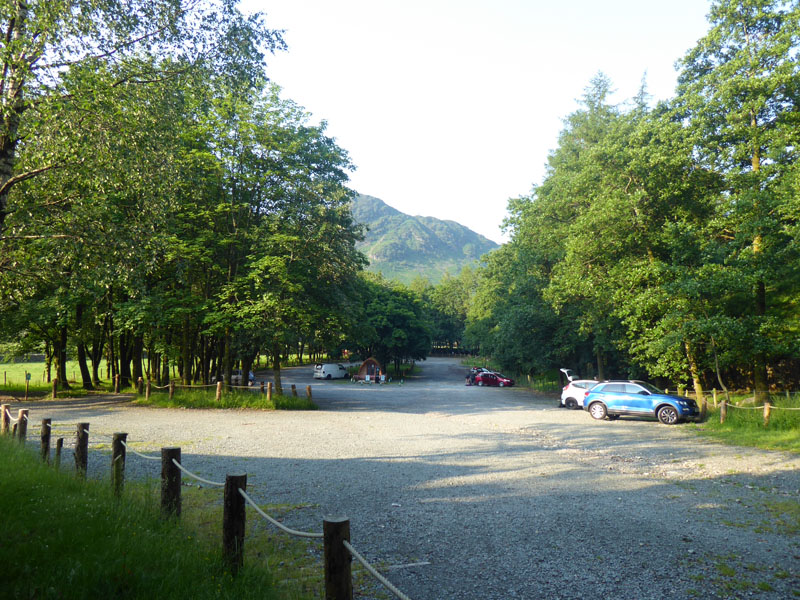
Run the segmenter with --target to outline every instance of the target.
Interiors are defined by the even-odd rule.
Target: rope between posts
[[[145,455],[138,452],[129,447],[127,443],[123,441],[122,444],[126,449],[127,450],[140,457],[149,460],[161,460],[161,457],[154,457]]]
[[[246,501],[263,517],[271,523],[286,533],[298,537],[317,539],[323,539],[323,533],[312,533],[302,532],[288,528],[276,520],[271,517],[262,510],[243,489],[239,488],[239,492]]]
[[[355,558],[366,568],[368,572],[386,587],[398,598],[402,600],[411,600],[408,596],[403,593],[392,584],[383,576],[358,553],[348,541],[343,540],[343,544],[351,554]]]
[[[13,417],[8,409],[5,409],[5,413],[8,415],[9,419],[13,422],[15,422],[19,421],[19,418],[15,418]]]
[[[184,468],[177,460],[173,458],[172,460],[173,464],[179,468],[182,472],[197,480],[212,486],[224,487],[225,483],[214,482],[202,478]]]

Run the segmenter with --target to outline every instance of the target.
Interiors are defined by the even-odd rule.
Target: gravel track
[[[157,455],[161,446],[181,446],[183,465],[199,475],[220,482],[227,473],[248,472],[248,492],[259,502],[308,506],[285,515],[284,523],[299,530],[320,531],[323,514],[349,516],[353,545],[413,600],[548,598],[557,599],[800,598],[800,456],[701,442],[688,428],[643,420],[594,421],[584,412],[556,408],[556,400],[523,389],[464,387],[465,368],[452,359],[430,359],[420,364],[422,376],[383,386],[311,380],[309,367],[283,371],[284,384],[312,385],[318,412],[199,411],[140,408],[115,398],[29,403],[32,424],[51,416],[61,436],[73,435],[75,422],[89,421],[92,440],[109,439],[114,431],[126,431],[132,448]],[[127,462],[128,477],[158,476],[159,464],[131,456]],[[108,456],[90,451],[92,476],[108,476]],[[384,591],[363,598],[389,598]]]

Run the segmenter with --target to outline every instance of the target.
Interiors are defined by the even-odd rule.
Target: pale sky
[[[507,241],[501,230],[509,198],[525,195],[542,180],[548,153],[554,148],[565,117],[573,111],[591,78],[601,70],[613,81],[617,103],[635,96],[644,75],[653,100],[673,97],[677,74],[673,64],[707,32],[707,0],[405,0],[242,0],[243,12],[265,11],[269,28],[284,29],[289,50],[267,58],[267,75],[283,88],[283,97],[292,99],[312,114],[312,122],[327,121],[327,131],[350,156],[357,168],[351,175],[350,188],[377,197],[404,213],[454,220],[495,241]]]

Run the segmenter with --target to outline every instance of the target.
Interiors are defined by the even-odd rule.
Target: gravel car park
[[[351,521],[351,543],[395,585],[413,600],[616,599],[666,600],[745,598],[784,600],[800,589],[800,540],[792,510],[800,493],[800,456],[702,442],[688,426],[659,427],[642,420],[593,421],[582,412],[558,410],[554,398],[517,387],[486,391],[463,385],[465,368],[454,359],[439,358],[422,361],[415,376],[386,386],[341,386],[336,381],[314,380],[313,389],[317,411],[189,410],[144,408],[115,397],[26,403],[33,421],[51,416],[55,428],[72,433],[76,422],[91,422],[91,440],[102,441],[119,431],[128,432],[128,443],[138,451],[157,456],[161,447],[180,445],[186,469],[215,481],[224,480],[226,473],[248,473],[248,493],[259,503],[294,507],[281,517],[286,526],[305,531],[320,531],[323,515],[346,515]],[[159,466],[130,454],[126,462],[126,478],[158,478]],[[89,476],[108,478],[109,466],[107,448],[90,450]],[[282,370],[283,385],[308,385],[308,366]],[[356,600],[385,600],[390,595],[378,585],[360,585]],[[61,469],[71,469],[67,448]],[[270,378],[268,372],[257,372],[258,380]],[[29,431],[29,445],[39,443]],[[370,580],[361,570],[358,581]],[[309,553],[321,552],[312,543]]]

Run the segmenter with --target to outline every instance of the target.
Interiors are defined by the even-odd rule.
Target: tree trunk
[[[131,336],[123,331],[118,337],[119,342],[119,365],[120,385],[121,389],[132,386],[131,377]]]
[[[696,396],[698,403],[702,402],[703,393],[703,389],[698,366],[693,352],[689,342],[685,340],[684,345]]]
[[[132,372],[132,382],[137,382],[140,378],[144,379],[143,364],[143,336],[138,333],[131,335],[131,350]]]
[[[282,395],[281,372],[280,373],[281,365],[280,357],[281,353],[280,346],[276,345],[273,347],[272,358],[273,375],[275,386],[275,390],[278,395]]]
[[[57,341],[53,344],[54,356],[56,363],[56,376],[58,380],[58,384],[61,389],[70,389],[67,377],[66,363],[67,357],[67,329],[65,325],[59,328]]]
[[[24,103],[23,90],[25,82],[25,71],[22,65],[14,65],[12,61],[8,70],[3,73],[3,102],[5,115],[0,142],[0,236],[3,232],[5,219],[8,214],[8,200],[10,188],[6,188],[14,173],[18,140],[18,131],[22,113],[25,107]],[[5,42],[8,46],[13,48],[19,40],[27,35],[28,8],[29,2],[15,2],[16,12],[6,19],[9,23],[9,29],[5,36]]]

